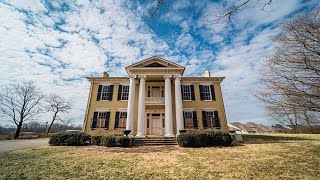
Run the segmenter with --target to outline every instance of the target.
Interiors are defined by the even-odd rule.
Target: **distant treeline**
[[[34,132],[38,134],[45,133],[48,127],[48,124],[43,122],[38,122],[33,121],[23,124],[22,128],[22,132]],[[54,123],[50,131],[51,133],[68,130],[81,130],[81,125],[68,124],[58,123]],[[0,125],[0,134],[14,134],[16,130],[16,127],[12,125],[5,125],[7,126]]]

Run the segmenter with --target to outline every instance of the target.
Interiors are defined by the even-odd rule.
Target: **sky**
[[[265,124],[275,123],[268,118],[261,104],[253,95],[259,84],[259,73],[264,70],[262,62],[273,53],[275,45],[274,37],[281,32],[280,25],[297,14],[310,12],[320,5],[320,0],[275,0],[263,8],[263,3],[268,0],[253,0],[233,16],[231,22],[227,18],[216,20],[219,16],[242,1],[179,0],[175,1],[166,1],[166,5],[161,8],[156,16],[150,19],[150,13],[154,8],[157,1],[93,0],[88,1],[82,0],[23,0],[0,0],[0,87],[23,80],[34,80],[45,94],[55,93],[72,101],[73,109],[69,114],[62,117],[72,119],[75,124],[83,124],[90,83],[84,78],[90,76],[100,76],[102,71],[106,71],[112,76],[127,76],[124,67],[152,56],[158,56],[186,67],[184,76],[201,76],[205,70],[209,70],[212,76],[223,76],[227,78],[222,82],[222,89],[228,122],[253,122]],[[40,121],[48,121],[50,114],[39,116]],[[0,124],[9,124],[8,119],[2,116],[0,120]]]

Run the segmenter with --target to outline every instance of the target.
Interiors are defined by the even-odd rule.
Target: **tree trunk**
[[[18,123],[17,128],[14,138],[15,139],[19,138],[22,126],[22,120],[20,120],[19,125]]]
[[[46,132],[45,137],[47,137],[50,130],[56,118],[57,114],[57,112],[56,112],[53,117],[52,122],[51,122],[49,127],[48,128]]]

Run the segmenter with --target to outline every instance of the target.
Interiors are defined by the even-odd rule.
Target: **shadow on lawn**
[[[294,141],[311,140],[315,140],[315,139],[304,137],[291,137],[287,136],[265,135],[260,134],[258,135],[254,135],[242,134],[243,140],[244,140],[244,144],[257,144],[274,143],[290,143],[290,141]]]

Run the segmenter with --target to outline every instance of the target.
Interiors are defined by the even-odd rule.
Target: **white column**
[[[180,81],[181,79],[181,75],[176,75],[174,76],[175,80],[175,98],[176,116],[177,134],[178,135],[180,134],[179,130],[184,130],[183,112],[182,102],[181,85]]]
[[[130,76],[129,91],[128,103],[127,114],[126,130],[131,130],[130,136],[134,135],[133,134],[134,126],[134,114],[135,96],[135,81],[136,75],[132,75],[134,76]]]
[[[172,75],[164,75],[165,81],[165,135],[163,136],[168,137],[174,137],[173,130],[172,113],[172,109],[171,86],[171,82],[170,77],[171,79]]]
[[[136,137],[144,138],[145,136],[145,81],[146,75],[140,75],[139,78],[140,78],[139,93],[138,116],[138,124],[137,133]]]

